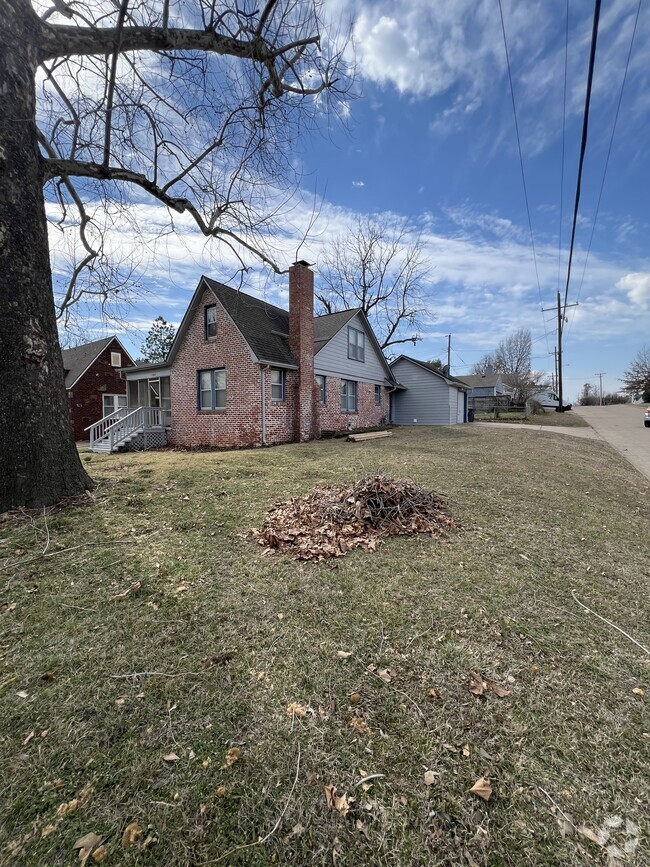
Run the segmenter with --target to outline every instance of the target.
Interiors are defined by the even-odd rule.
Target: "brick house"
[[[107,416],[122,407],[126,407],[126,383],[120,370],[135,364],[117,337],[113,336],[63,350],[62,355],[65,377],[65,385],[69,401],[69,406],[75,439],[80,440],[88,439],[88,432],[84,429],[100,418]]]
[[[388,422],[390,411],[390,393],[397,385],[365,314],[357,308],[314,318],[314,275],[306,262],[297,262],[289,269],[289,311],[202,276],[165,362],[126,369],[128,408],[123,419],[111,429],[98,423],[91,445],[99,451],[110,451],[120,447],[145,448],[165,442],[186,447],[204,446],[225,447],[258,446],[319,438],[322,430],[366,427]]]

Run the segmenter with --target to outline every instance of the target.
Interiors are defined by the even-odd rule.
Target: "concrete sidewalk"
[[[557,433],[581,438],[596,439],[600,438],[596,432],[590,427],[564,427],[548,425],[519,424],[513,423],[485,422],[474,422],[475,426],[480,426],[488,428],[512,429],[534,431],[548,433]]]

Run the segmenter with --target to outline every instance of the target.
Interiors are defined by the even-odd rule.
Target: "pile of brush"
[[[385,536],[425,534],[438,535],[447,529],[459,527],[446,512],[446,502],[442,496],[411,481],[380,475],[366,477],[351,485],[327,486],[315,488],[309,495],[275,505],[268,510],[262,528],[249,533],[269,552],[277,551],[302,560],[318,560],[342,556],[351,549],[359,547],[373,551]]]

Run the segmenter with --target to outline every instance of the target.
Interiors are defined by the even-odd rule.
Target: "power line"
[[[576,229],[580,199],[582,175],[587,142],[589,113],[597,42],[601,0],[595,0],[589,61],[581,142],[576,189],[568,263],[567,274],[564,297],[564,308],[566,312]],[[559,325],[560,330],[559,339],[561,339],[562,324]]]
[[[561,256],[563,215],[563,199],[565,156],[566,109],[567,81],[568,57],[569,12],[569,0],[566,0],[565,42],[564,84],[563,89],[563,113],[562,136],[561,178],[560,185],[560,215],[559,228],[558,251],[558,275],[557,288],[560,289]]]
[[[584,281],[588,260],[593,240],[607,173],[620,111],[630,62],[642,4],[642,0],[639,0],[638,4],[623,77],[616,110],[611,134],[602,178],[585,260],[577,295],[576,300],[579,300],[580,295]],[[575,318],[575,313],[569,324],[569,332]]]
[[[527,215],[535,270],[541,308],[543,305],[541,287],[535,246],[532,225],[522,152],[513,83],[509,56],[505,26],[501,0],[498,0],[499,6],[500,16],[508,74],[516,135],[523,188]],[[548,350],[548,335],[546,335],[547,343]]]

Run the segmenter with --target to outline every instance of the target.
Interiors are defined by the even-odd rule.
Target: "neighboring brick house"
[[[116,336],[112,336],[93,342],[62,350],[65,381],[75,439],[80,440],[89,439],[85,428],[101,418],[126,405],[126,383],[119,370],[135,364]]]
[[[167,441],[174,445],[228,447],[257,446],[319,438],[322,430],[376,426],[389,420],[390,393],[397,385],[365,314],[359,308],[314,318],[314,275],[306,262],[297,262],[289,269],[289,312],[203,276],[186,311],[166,362],[126,370],[128,406],[133,417],[114,429],[110,445],[105,432],[98,428],[97,450],[109,450],[129,439],[133,448],[147,447],[140,438],[149,429],[165,427]]]

